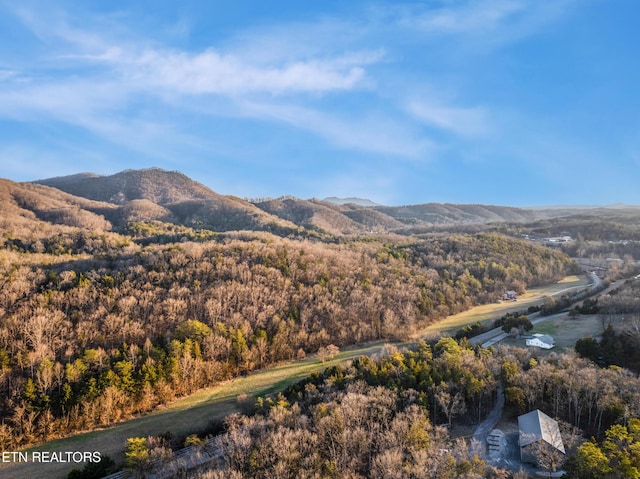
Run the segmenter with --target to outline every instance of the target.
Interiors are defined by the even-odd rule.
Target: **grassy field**
[[[567,316],[560,317],[546,321],[536,325],[528,334],[541,333],[550,335],[554,338],[556,346],[552,350],[537,349],[541,355],[547,355],[554,351],[557,352],[563,352],[567,350],[573,350],[575,344],[578,339],[589,336],[599,336],[602,332],[602,327],[601,322],[597,315],[582,315],[575,319],[571,319]],[[502,341],[501,344],[516,346],[521,347],[526,347],[525,339],[515,339],[509,338]]]
[[[540,287],[530,289],[524,294],[518,296],[518,301],[513,302],[509,301],[478,306],[464,312],[448,317],[444,320],[430,326],[418,334],[422,336],[437,333],[454,333],[463,327],[469,324],[473,324],[479,321],[482,323],[491,322],[495,319],[511,312],[526,311],[528,307],[542,304],[545,297],[561,294],[566,290],[574,288],[585,287],[590,284],[589,279],[585,276],[573,276],[566,277],[562,280],[556,283]]]
[[[282,389],[313,372],[338,364],[344,363],[364,355],[370,356],[380,352],[384,343],[380,342],[344,350],[331,360],[322,363],[314,356],[301,361],[285,364],[230,381],[186,397],[150,414],[127,421],[110,428],[81,434],[49,442],[28,451],[98,451],[103,455],[107,455],[118,462],[124,460],[124,448],[127,438],[162,434],[168,431],[177,436],[186,435],[205,428],[212,420],[221,419],[238,410],[236,402],[237,395],[245,394],[252,396],[266,395]],[[79,466],[60,463],[30,463],[0,464],[0,476],[4,479],[21,479],[31,477],[53,478],[66,476],[71,469]]]

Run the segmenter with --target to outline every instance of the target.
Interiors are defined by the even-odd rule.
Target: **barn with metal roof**
[[[546,452],[553,452],[548,448],[552,448],[564,455],[566,453],[557,421],[556,421],[538,409],[518,417],[520,454],[522,462],[538,463],[538,454]]]

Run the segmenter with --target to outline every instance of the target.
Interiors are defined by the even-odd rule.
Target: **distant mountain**
[[[418,227],[452,224],[472,224],[496,222],[523,222],[536,220],[539,216],[533,211],[510,207],[479,205],[457,205],[432,203],[428,204],[393,207],[377,205],[371,201],[354,198],[328,198],[324,200],[303,200],[291,197],[276,198],[254,203],[261,209],[282,218],[302,226],[319,229],[333,233],[381,232],[386,231],[400,233]]]
[[[354,197],[345,198],[333,197],[329,197],[322,200],[322,201],[332,203],[338,205],[342,205],[351,204],[359,206],[367,207],[382,206],[370,200]]]
[[[112,224],[107,218],[114,215],[117,210],[116,206],[108,203],[95,201],[71,195],[57,189],[41,185],[26,183],[18,183],[8,180],[0,179],[0,230],[8,232],[28,231],[30,236],[37,238],[48,236],[61,229],[54,226],[67,227],[86,228],[104,231],[112,230]]]
[[[305,200],[289,196],[280,198],[248,201],[236,197],[222,195],[178,172],[153,168],[140,170],[127,170],[108,176],[86,173],[41,180],[34,183],[15,183],[5,179],[0,182],[0,211],[6,223],[7,215],[22,224],[38,222],[107,231],[124,232],[134,222],[147,222],[156,221],[198,229],[208,229],[214,231],[234,231],[238,230],[269,231],[283,236],[302,233],[340,235],[349,234],[391,233],[406,234],[449,225],[470,225],[494,223],[530,223],[568,216],[595,216],[614,213],[625,221],[633,221],[636,216],[637,207],[616,205],[611,207],[575,208],[568,207],[524,208],[484,205],[463,205],[434,203],[400,206],[382,206],[361,198],[334,198]]]
[[[407,225],[419,226],[464,223],[514,222],[531,221],[537,219],[536,212],[517,208],[500,206],[480,205],[462,205],[431,203],[428,204],[413,205],[393,207],[381,206],[373,208],[378,212],[383,213]]]
[[[365,229],[363,225],[353,220],[344,214],[337,205],[316,200],[306,200],[290,197],[271,199],[256,203],[256,206],[264,211],[283,219],[294,223],[303,227],[333,234],[347,234],[361,232]]]
[[[352,203],[350,204],[346,204],[341,207],[343,214],[358,223],[362,225],[369,231],[399,231],[407,227],[405,224],[389,215],[379,211],[371,207],[359,207]]]
[[[110,176],[102,176],[89,173],[40,180],[35,183],[57,188],[70,194],[98,201],[103,201],[120,207],[111,219],[121,227],[128,221],[143,221],[156,220],[182,224],[186,226],[211,229],[215,231],[244,230],[297,231],[298,227],[294,224],[268,214],[247,201],[231,196],[221,195],[196,182],[179,172],[151,168],[139,170],[126,170]]]
[[[622,209],[629,210],[640,209],[640,205],[633,204],[619,203],[613,203],[615,204],[601,205],[555,205],[533,206],[524,207],[524,209],[540,211],[541,210],[566,210],[568,211],[583,210],[616,209]]]
[[[136,170],[126,170],[110,176],[103,176],[90,173],[84,173],[41,180],[34,182],[57,188],[73,195],[100,201],[121,205],[133,200],[145,199],[159,205],[171,204],[189,200],[218,198],[220,196],[204,186],[192,180],[182,173],[174,171],[167,171],[157,168]]]

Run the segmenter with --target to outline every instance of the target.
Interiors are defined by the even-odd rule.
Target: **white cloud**
[[[122,28],[108,19],[92,19],[89,26],[78,27],[79,20],[61,11],[55,11],[46,17],[26,8],[16,8],[14,13],[32,33],[48,45],[50,50],[56,52],[52,61],[70,61],[69,69],[101,65],[108,70],[99,74],[119,74],[122,82],[133,82],[140,88],[149,91],[160,88],[180,94],[211,94],[232,95],[256,93],[284,94],[291,93],[318,93],[353,89],[366,85],[366,66],[379,62],[384,53],[379,50],[340,49],[333,53],[326,50],[312,51],[300,48],[300,44],[315,42],[301,42],[290,30],[285,39],[277,35],[272,40],[280,39],[278,55],[268,54],[268,41],[262,42],[259,35],[251,34],[243,37],[244,44],[236,42],[229,48],[211,46],[200,51],[188,51],[161,47],[148,39],[136,38],[133,33],[120,32]]]
[[[424,30],[448,33],[456,33],[485,32],[494,29],[517,14],[523,12],[526,8],[526,2],[515,0],[483,0],[464,3],[433,10],[411,19],[407,18],[406,22]]]
[[[442,2],[442,6],[434,8],[433,4],[421,5],[396,5],[382,9],[382,15],[388,23],[422,35],[428,40],[436,39],[440,41],[445,38],[467,49],[478,49],[488,51],[516,42],[540,32],[562,19],[578,5],[592,0],[555,0],[551,1],[533,0],[465,0],[467,1]]]
[[[0,90],[0,116],[24,122],[40,122],[46,124],[53,122],[60,122],[79,127],[92,134],[115,145],[120,145],[130,150],[167,160],[173,159],[176,152],[190,149],[208,150],[208,143],[205,139],[195,137],[172,120],[171,107],[159,114],[158,106],[153,106],[146,112],[131,112],[129,105],[136,97],[135,91],[123,83],[105,80],[99,82],[88,79],[75,79],[71,80],[52,80],[47,83],[38,82],[16,86],[6,91]]]
[[[174,141],[179,145],[190,145],[204,152],[211,145],[171,119],[184,115],[215,116],[246,117],[247,112],[237,104],[247,97],[253,98],[294,95],[298,104],[305,104],[305,95],[316,101],[320,95],[369,88],[371,81],[366,72],[366,67],[380,61],[385,54],[379,50],[346,50],[314,55],[260,59],[237,48],[226,51],[214,47],[194,52],[160,47],[144,41],[113,41],[114,33],[102,24],[97,29],[71,26],[70,17],[60,12],[52,15],[50,22],[33,10],[20,9],[16,14],[36,36],[48,44],[49,57],[44,59],[32,81],[19,85],[15,83],[0,86],[0,116],[22,121],[58,121],[78,126],[115,144],[162,157],[172,154],[157,147]],[[303,126],[289,123],[327,138],[335,138],[339,132],[328,133],[319,112],[316,116],[308,114]],[[277,114],[255,110],[247,115],[273,120]],[[0,72],[0,80],[12,77],[12,71]],[[358,141],[349,141],[345,138],[337,143],[355,145]],[[141,103],[145,105],[143,115],[139,109]],[[27,65],[27,72],[36,65]],[[47,65],[56,67],[48,71]]]
[[[339,147],[378,154],[420,159],[433,157],[439,146],[421,133],[422,123],[469,139],[491,134],[492,126],[488,108],[477,106],[469,107],[415,98],[404,103],[405,93],[389,87],[394,84],[403,86],[419,80],[403,78],[403,72],[412,70],[393,50],[402,51],[391,36],[380,36],[386,48],[379,48],[377,33],[412,28],[412,40],[419,41],[416,31],[449,34],[480,33],[508,28],[511,21],[538,15],[546,9],[529,0],[472,0],[461,2],[442,2],[443,7],[386,7],[385,14],[375,21],[365,15],[360,21],[326,18],[313,22],[267,26],[256,32],[248,30],[196,52],[161,46],[149,39],[135,38],[136,33],[119,34],[126,25],[117,27],[110,20],[85,22],[60,12],[49,20],[35,10],[21,10],[19,15],[25,24],[50,45],[49,66],[59,59],[55,69],[41,69],[28,85],[0,83],[0,116],[18,119],[52,119],[80,126],[108,140],[135,150],[159,154],[170,139],[206,150],[206,145],[177,120],[181,115],[207,123],[206,117],[246,117],[283,123],[311,133]],[[11,75],[0,70],[0,82]],[[351,103],[353,92],[361,96]],[[573,0],[557,0],[561,5]]]
[[[151,50],[119,65],[131,79],[149,87],[160,87],[187,94],[228,94],[267,93],[276,94],[306,92],[328,92],[338,90],[349,90],[361,85],[366,76],[363,66],[370,60],[361,55],[323,60],[293,61],[285,64],[266,66],[253,65],[236,56],[223,54],[213,49],[209,49],[203,52],[194,54],[174,51],[168,52]]]
[[[0,107],[4,116],[30,120],[48,118],[80,126],[99,136],[137,151],[146,149],[158,153],[157,143],[166,144],[166,137],[185,143],[199,143],[177,123],[173,132],[161,118],[178,114],[212,116],[247,117],[281,122],[317,135],[335,145],[356,150],[409,157],[423,156],[431,146],[429,142],[408,134],[403,127],[389,120],[368,118],[345,120],[320,105],[314,109],[308,107],[307,99],[318,103],[319,95],[364,90],[370,92],[373,81],[367,74],[367,67],[381,61],[386,53],[379,49],[332,49],[300,48],[299,43],[288,34],[289,48],[282,48],[277,55],[255,55],[260,36],[244,36],[244,45],[236,39],[230,48],[212,47],[196,52],[160,47],[156,45],[111,41],[109,32],[72,27],[64,14],[57,14],[49,25],[32,12],[22,11],[19,16],[40,37],[50,42],[58,42],[55,55],[64,67],[49,78],[41,77],[33,84],[0,91]],[[131,112],[142,97],[152,111],[162,112],[162,117],[133,118]],[[327,21],[320,27],[323,32],[337,27],[335,23]],[[284,30],[272,39],[285,45]],[[277,97],[287,97],[286,104],[276,102]],[[73,77],[78,68],[83,72],[79,79]]]
[[[371,48],[371,44],[380,46],[380,42],[371,41],[371,27],[368,22],[361,19],[329,17],[321,17],[306,21],[291,21],[279,24],[273,23],[261,26],[252,25],[251,28],[236,32],[223,43],[224,50],[232,54],[240,56],[252,64],[271,64],[291,61],[297,59],[309,59],[325,57],[329,52],[333,52],[335,56],[343,55],[345,51],[363,51],[362,44],[365,50]],[[376,49],[373,53],[377,57],[380,52]]]
[[[334,145],[347,148],[379,154],[418,159],[430,158],[436,147],[429,139],[423,138],[412,132],[412,128],[407,124],[403,124],[385,117],[361,115],[346,119],[336,115],[297,106],[268,103],[243,102],[242,107],[244,112],[248,115],[275,120],[311,132],[324,138]]]
[[[17,76],[19,74],[15,71],[9,70],[0,70],[0,82],[8,80]]]
[[[485,109],[480,107],[466,108],[456,107],[439,104],[428,103],[418,100],[412,100],[407,103],[406,108],[409,113],[421,121],[427,124],[452,133],[465,137],[478,137],[485,136],[491,132],[491,124],[488,113]]]

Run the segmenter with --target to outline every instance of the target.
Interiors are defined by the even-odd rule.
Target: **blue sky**
[[[180,171],[220,193],[252,198],[290,194],[300,197],[362,196],[387,205],[439,202],[515,205],[640,203],[640,29],[640,3],[636,0],[447,0],[414,2],[326,1],[181,1],[97,1],[17,2],[0,0],[0,177],[24,181],[88,171],[109,175],[127,168],[158,167]]]

